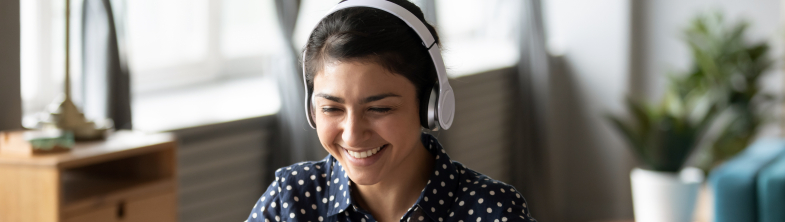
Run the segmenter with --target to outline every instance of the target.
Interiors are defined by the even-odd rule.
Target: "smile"
[[[360,159],[367,158],[372,156],[379,152],[380,150],[386,146],[387,145],[382,145],[382,146],[369,150],[360,152],[356,152],[348,150],[349,149],[346,150],[348,154],[355,158]]]

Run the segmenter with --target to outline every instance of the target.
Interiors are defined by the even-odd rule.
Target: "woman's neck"
[[[416,164],[404,164],[392,175],[385,178],[377,184],[369,185],[361,185],[353,184],[357,189],[352,189],[352,195],[361,207],[370,212],[379,221],[398,221],[406,212],[418,199],[423,188],[425,187],[433,169],[434,160],[434,156],[427,151],[421,143],[417,143],[413,153],[407,158],[406,162]]]

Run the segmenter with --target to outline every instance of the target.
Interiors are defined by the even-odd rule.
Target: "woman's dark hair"
[[[313,81],[316,74],[321,71],[327,62],[373,62],[380,65],[393,73],[400,74],[412,82],[417,90],[418,100],[433,87],[437,80],[437,74],[431,58],[426,48],[417,34],[407,24],[397,17],[382,10],[366,7],[354,7],[337,11],[322,19],[310,36],[306,45],[307,53],[303,59],[305,64],[306,82],[309,91],[313,92]],[[438,46],[439,39],[433,26],[425,22],[424,16],[419,7],[406,0],[388,0],[406,9],[422,21],[433,36]]]

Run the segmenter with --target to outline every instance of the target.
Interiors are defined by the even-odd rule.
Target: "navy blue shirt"
[[[434,171],[416,203],[404,214],[400,221],[454,221],[465,222],[486,221],[490,222],[509,221],[536,221],[531,216],[525,200],[513,186],[495,180],[467,168],[458,162],[451,161],[445,151],[434,137],[424,133],[422,137],[423,146],[435,157]],[[352,221],[371,222],[376,220],[369,212],[361,208],[351,197],[351,182],[341,164],[329,154],[324,160],[299,163],[277,170],[275,180],[257,202],[246,221],[312,221]]]

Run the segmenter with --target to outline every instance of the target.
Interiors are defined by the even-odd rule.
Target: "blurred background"
[[[776,102],[784,95],[781,65],[784,7],[780,0],[595,0],[412,0],[424,10],[427,20],[436,26],[442,41],[443,54],[456,95],[456,119],[451,130],[434,132],[453,159],[491,177],[514,185],[528,200],[533,216],[541,221],[624,221],[634,219],[630,172],[635,166],[647,167],[606,116],[610,115],[629,116],[628,99],[651,105],[667,99],[674,80],[701,70],[689,30],[695,30],[696,21],[721,14],[720,27],[747,22],[741,44],[766,44],[769,50],[762,53],[771,61],[750,84]],[[151,132],[172,132],[178,136],[179,203],[177,208],[180,221],[242,221],[271,180],[275,169],[301,161],[322,159],[326,154],[303,117],[299,53],[312,27],[338,0],[71,0],[70,65],[73,100],[89,119],[114,118],[115,128]],[[0,130],[32,128],[64,93],[66,0],[7,0],[0,2],[0,110]],[[761,137],[780,137],[780,107],[774,104],[748,133],[750,139],[742,141],[742,148]],[[687,165],[700,165],[700,145],[691,145]],[[716,161],[703,168],[708,169],[722,162]]]

